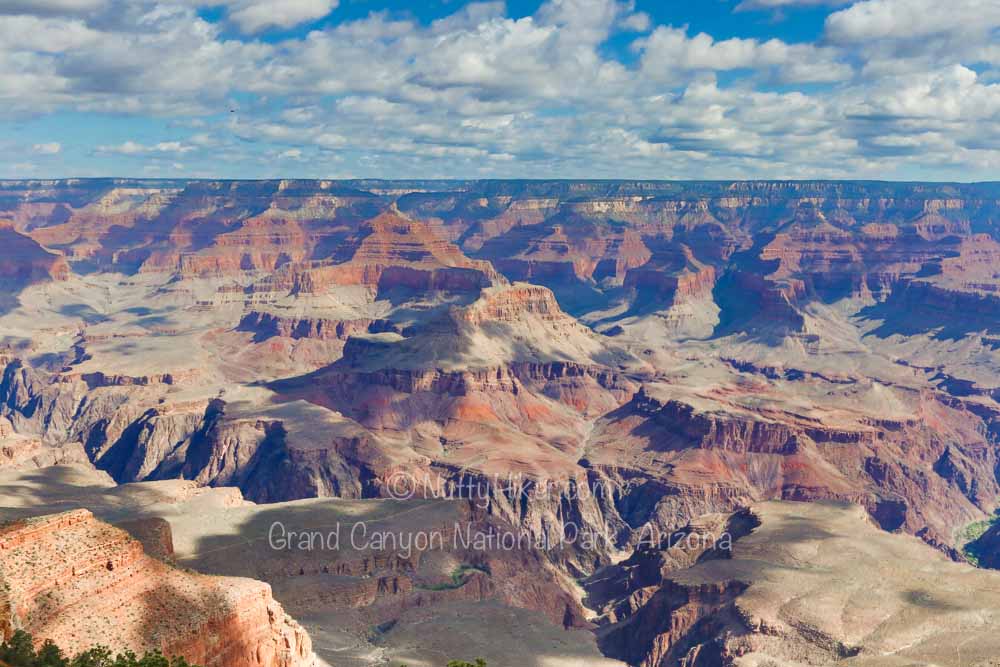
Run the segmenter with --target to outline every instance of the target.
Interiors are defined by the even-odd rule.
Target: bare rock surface
[[[71,654],[102,644],[117,650],[130,649],[139,652],[156,648],[168,655],[182,655],[193,663],[231,667],[295,667],[314,664],[309,636],[273,599],[268,585],[249,580],[222,579],[183,572],[145,554],[142,545],[124,531],[95,519],[91,512],[81,509],[15,521],[0,528],[0,579],[3,583],[0,626],[5,636],[15,629],[24,629],[39,638],[51,639]]]
[[[619,566],[622,575],[643,570],[648,578],[625,576],[634,585],[606,608],[618,611],[600,631],[602,644],[611,655],[629,656],[629,663],[653,666],[682,664],[783,665],[898,665],[987,666],[1000,654],[997,633],[1000,575],[950,561],[913,537],[887,534],[872,523],[862,508],[846,504],[769,502],[753,506],[749,512],[759,525],[733,542],[732,551],[720,551],[687,567],[671,559],[658,561],[659,570],[636,563]]]

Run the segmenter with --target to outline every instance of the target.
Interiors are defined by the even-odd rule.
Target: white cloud
[[[47,155],[52,155],[60,153],[62,148],[61,144],[58,142],[49,142],[47,143],[41,143],[33,145],[33,151],[38,154]]]
[[[281,118],[286,121],[294,123],[305,123],[313,121],[321,114],[321,108],[314,106],[308,107],[299,107],[287,109],[281,112]]]
[[[619,27],[625,31],[636,32],[645,32],[649,30],[652,24],[652,19],[646,12],[635,12],[623,18],[619,21]]]
[[[852,43],[884,38],[914,40],[933,35],[952,33],[966,34],[987,32],[1000,25],[1000,4],[992,0],[952,0],[948,2],[939,2],[935,0],[866,0],[830,15],[826,21],[826,32],[833,41]]]
[[[45,16],[50,15],[84,13],[100,9],[108,6],[110,0],[0,0],[0,15],[7,14],[21,14]]]
[[[119,145],[103,146],[98,147],[98,152],[126,155],[155,154],[157,153],[180,154],[187,153],[195,150],[195,147],[176,141],[161,142],[150,145],[146,145],[129,140]]]
[[[271,52],[269,45],[220,39],[220,28],[198,17],[192,8],[173,5],[160,5],[141,0],[116,6],[88,19],[16,16],[0,20],[0,73],[0,104],[9,113],[36,113],[62,105],[100,112],[154,113],[167,115],[205,113],[213,103],[221,104],[229,89],[251,76],[256,62]]]
[[[228,17],[246,33],[255,33],[268,28],[289,28],[307,22],[323,18],[337,7],[339,0],[231,0],[228,4]]]
[[[76,19],[39,18],[34,16],[5,16],[0,21],[0,43],[3,49],[10,51],[21,50],[31,52],[56,54],[94,44],[102,38],[100,33],[87,27],[83,21]]]
[[[784,81],[836,81],[851,77],[850,65],[836,61],[837,54],[830,50],[818,48],[807,44],[791,45],[777,39],[761,42],[755,39],[733,38],[717,42],[705,32],[688,38],[686,29],[666,26],[660,26],[649,37],[637,41],[634,47],[642,53],[642,70],[653,78],[666,79],[676,78],[676,72],[692,70],[776,69]]]
[[[315,143],[322,147],[330,149],[341,148],[349,144],[348,140],[343,136],[338,134],[327,132],[323,132],[316,136],[314,140]]]
[[[570,176],[745,177],[780,176],[890,176],[932,164],[963,177],[962,167],[984,170],[1000,163],[1000,110],[997,105],[1000,49],[992,38],[998,27],[995,2],[956,0],[943,11],[934,0],[865,0],[829,16],[822,40],[793,44],[778,39],[720,38],[669,25],[656,25],[631,2],[615,0],[547,0],[533,16],[511,18],[502,2],[472,2],[429,24],[380,12],[273,43],[246,35],[315,20],[335,8],[335,0],[295,0],[279,3],[275,0],[42,0],[0,20],[0,114],[41,116],[55,110],[145,116],[171,134],[180,128],[199,133],[181,140],[95,146],[94,162],[122,154],[167,173],[181,154],[190,173],[287,168],[327,175],[349,168],[367,175],[549,174]],[[818,2],[807,0],[743,0],[742,9],[780,10]],[[606,46],[610,38],[631,40],[638,59],[622,59]],[[195,10],[213,4],[226,9],[221,25],[201,18]],[[0,0],[0,12],[12,13],[15,2]],[[68,142],[58,131],[42,136]],[[244,36],[230,38],[235,26]]]
[[[908,73],[923,72],[950,65],[1000,64],[1000,50],[997,46],[1000,29],[1000,3],[990,0],[953,0],[943,3],[932,0],[866,0],[827,16],[824,37],[827,42],[858,54],[864,62],[863,72],[870,76],[895,76]]]

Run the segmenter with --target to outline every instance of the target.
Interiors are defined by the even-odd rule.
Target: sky
[[[845,178],[961,181],[1000,180],[1000,1],[988,0],[515,0],[497,2],[373,0],[0,0],[0,156],[0,178],[121,177],[204,178],[479,178],[780,179]]]

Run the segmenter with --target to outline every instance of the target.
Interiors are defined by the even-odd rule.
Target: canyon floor
[[[899,184],[868,182],[364,181],[175,181],[108,179],[0,183],[0,410],[0,515],[9,520],[82,508],[136,536],[150,558],[206,574],[263,580],[257,612],[302,623],[319,658],[331,665],[431,665],[483,655],[494,665],[596,665],[990,664],[994,575],[965,563],[967,527],[989,521],[1000,503],[1000,195],[997,184]],[[50,582],[25,582],[0,628],[57,623],[59,611],[45,599],[119,581],[113,567],[91,581],[72,573],[95,571],[66,556]],[[206,644],[262,667],[291,631],[279,622],[259,633],[243,617],[209,614],[225,630]],[[273,549],[267,538],[275,522],[302,532],[342,527],[337,549]],[[380,535],[441,534],[442,548],[379,548],[350,542],[357,524]],[[110,544],[137,573],[147,558],[112,529],[87,528],[102,550]],[[516,548],[455,541],[456,525],[482,536],[519,536]],[[995,564],[996,530],[988,530],[974,543],[980,565]],[[679,536],[711,536],[711,544],[678,549]],[[13,526],[19,544],[35,539],[31,523]],[[289,665],[311,659],[295,638]],[[734,551],[716,544],[729,531]]]

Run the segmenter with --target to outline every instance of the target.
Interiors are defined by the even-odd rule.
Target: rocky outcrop
[[[19,433],[40,437],[45,440],[60,442],[79,439],[70,436],[76,423],[80,404],[87,392],[87,386],[82,380],[69,378],[64,382],[42,371],[37,370],[17,358],[5,365],[0,376],[0,415],[10,420]]]
[[[772,498],[800,500],[840,499],[864,506],[879,525],[888,530],[906,530],[949,553],[951,527],[964,525],[991,509],[1000,492],[995,475],[996,453],[984,435],[985,427],[960,406],[948,406],[929,395],[922,396],[912,418],[823,423],[787,413],[747,411],[737,403],[676,397],[651,385],[643,388],[593,435],[591,465],[607,475],[637,478],[646,489],[646,509],[634,517],[640,524],[650,521],[662,530],[675,530],[678,518],[690,518],[701,513],[731,511],[750,502]],[[644,464],[645,452],[657,452],[657,466]]]
[[[1000,283],[995,284],[983,282],[980,286],[984,289],[968,288],[947,283],[940,284],[927,280],[912,280],[900,285],[895,289],[881,308],[892,319],[886,322],[884,332],[909,333],[927,326],[932,325],[950,335],[960,335],[975,331],[985,331],[991,333],[1000,333]]]
[[[336,250],[327,262],[301,268],[293,265],[285,272],[294,292],[316,293],[331,285],[361,285],[383,292],[397,287],[415,290],[442,290],[475,291],[500,279],[488,262],[470,260],[455,246],[439,236],[427,225],[389,213],[385,213],[365,223]]]
[[[0,437],[0,468],[38,468],[71,463],[87,463],[88,459],[83,447],[78,443],[70,443],[63,445],[54,445],[46,444],[36,438],[14,434],[6,437]],[[0,426],[2,426],[4,419],[0,417]]]
[[[511,280],[538,282],[545,284],[549,281],[606,281],[620,285],[627,271],[643,264],[650,258],[650,252],[637,232],[619,227],[597,223],[593,220],[561,212],[542,224],[520,225],[508,233],[487,242],[476,255],[488,259]]]
[[[662,305],[681,303],[710,296],[716,280],[715,270],[709,266],[703,266],[693,270],[682,270],[672,275],[644,265],[637,269],[630,270],[625,279],[625,288],[654,291]]]
[[[469,306],[455,309],[452,313],[452,318],[459,322],[477,327],[487,323],[515,323],[520,321],[527,315],[534,315],[547,322],[560,322],[567,323],[574,322],[560,308],[553,293],[547,288],[525,283],[517,283],[508,288],[485,291],[478,300]]]
[[[634,384],[617,373],[604,368],[569,362],[523,363],[458,371],[399,369],[385,369],[370,371],[335,368],[314,376],[312,386],[305,392],[315,402],[333,407],[350,415],[361,423],[379,428],[406,428],[408,424],[430,419],[443,422],[460,417],[460,412],[466,404],[456,399],[478,395],[508,394],[513,405],[500,402],[480,418],[492,413],[495,420],[501,415],[520,421],[531,419],[530,410],[521,410],[516,405],[523,393],[530,402],[530,391],[561,400],[585,412],[597,413],[620,403],[634,391]],[[390,394],[398,395],[392,409],[375,409],[375,405],[383,405]],[[276,385],[282,389],[289,387],[289,397],[300,392],[291,385]],[[435,396],[442,401],[425,400]]]
[[[48,251],[31,238],[17,232],[11,224],[2,221],[2,212],[0,212],[0,247],[4,248],[3,257],[0,261],[0,281],[6,281],[17,286],[23,286],[41,281],[54,280],[59,281],[68,279],[71,271],[68,263],[63,256]]]
[[[177,570],[145,554],[142,545],[123,531],[96,520],[88,510],[78,510],[15,522],[0,528],[1,627],[6,638],[13,629],[24,629],[40,639],[51,639],[71,654],[102,643],[115,650],[160,650],[169,655],[182,655],[191,662],[212,667],[304,667],[313,663],[310,639],[273,599],[268,585],[250,580],[201,576]]]
[[[174,549],[171,523],[160,517],[143,518],[126,520],[117,522],[115,526],[124,530],[141,543],[146,554],[160,560],[171,561],[174,557]]]
[[[251,311],[240,320],[237,330],[253,332],[255,342],[259,342],[275,336],[296,339],[336,340],[345,341],[351,336],[363,333],[379,333],[391,331],[399,331],[397,327],[387,320],[364,318],[343,320],[320,318],[285,316],[267,312]]]
[[[196,368],[182,371],[149,375],[137,376],[118,374],[107,374],[103,372],[85,373],[79,376],[91,389],[106,387],[157,386],[162,385],[169,386],[189,384],[197,380],[199,372]],[[68,374],[62,377],[73,379],[72,375]]]

